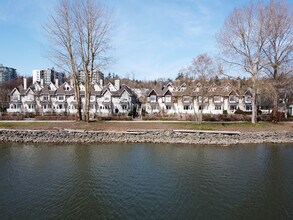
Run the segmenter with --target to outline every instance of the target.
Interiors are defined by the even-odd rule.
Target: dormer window
[[[229,98],[229,102],[237,102],[237,97],[234,95],[230,95]]]
[[[13,95],[12,97],[12,101],[19,101],[20,100],[20,96],[18,95]]]
[[[171,95],[166,95],[165,98],[165,102],[171,102]]]
[[[34,100],[34,95],[30,94],[29,94],[27,98],[29,100]]]
[[[156,102],[156,95],[151,95],[150,98],[150,102]]]
[[[251,103],[252,99],[252,97],[248,95],[249,96],[245,96],[245,102],[247,103]]]

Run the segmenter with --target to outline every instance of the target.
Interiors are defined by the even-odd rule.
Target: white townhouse
[[[199,83],[193,88],[187,86],[185,83],[178,87],[179,88],[175,87],[170,83],[165,86],[161,87],[155,87],[150,89],[147,95],[146,112],[150,114],[160,113],[165,114],[194,114],[199,112],[202,110],[204,114],[223,114],[223,111],[227,111],[228,114],[232,114],[238,109],[248,112],[252,111],[251,94],[249,89],[242,91],[236,89],[228,83],[228,84],[223,87],[213,85],[204,89]],[[201,91],[205,91],[204,93]]]
[[[91,85],[90,110],[91,117],[98,116],[126,115],[132,112],[139,112],[144,108],[148,114],[165,114],[170,115],[179,114],[196,114],[202,110],[204,114],[222,114],[225,112],[232,115],[238,109],[248,112],[252,111],[252,97],[250,89],[243,90],[237,89],[229,83],[223,86],[212,85],[208,87],[204,87],[199,83],[193,86],[188,86],[184,83],[177,87],[173,86],[171,82],[161,87],[155,87],[148,89],[139,89],[133,90],[126,85],[120,85],[120,80],[117,80],[113,83],[109,82],[107,85],[103,85],[103,81],[101,80]],[[42,82],[37,82],[28,87],[24,77],[24,83],[11,91],[10,96],[10,104],[7,112],[12,113],[53,114],[73,114],[77,113],[77,101],[72,83],[66,82],[58,86],[58,79],[55,83],[45,84]],[[85,88],[82,82],[79,84],[82,106],[85,102]]]
[[[8,113],[22,113],[45,114],[73,114],[77,113],[77,108],[76,110],[77,103],[74,90],[72,84],[66,82],[61,85],[58,85],[58,79],[55,84],[51,83],[47,86],[37,82],[31,86],[27,88],[26,78],[24,78],[24,84],[12,90],[10,94],[10,102],[9,107],[7,110]],[[109,83],[104,87],[101,80],[99,85],[98,83],[92,84],[90,102],[90,113],[92,117],[96,115],[104,116],[117,115],[125,115],[132,111],[136,110],[137,106],[136,97],[135,93],[127,85],[120,85],[120,80],[115,80],[115,84]],[[84,104],[85,100],[85,86],[81,83],[79,84],[82,103]]]

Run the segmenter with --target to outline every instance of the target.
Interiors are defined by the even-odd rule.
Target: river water
[[[42,218],[61,219],[284,219],[293,218],[293,144],[273,145],[244,145],[225,147],[207,146],[134,144],[80,145],[14,144],[0,144],[0,219],[38,219]]]

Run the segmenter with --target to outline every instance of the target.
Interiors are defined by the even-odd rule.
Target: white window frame
[[[157,98],[157,96],[155,95],[151,95],[150,98],[150,102],[156,102]]]
[[[229,102],[234,103],[238,102],[237,101],[237,96],[235,95],[230,95],[229,98]]]
[[[166,95],[165,98],[165,102],[171,102],[172,100],[172,96],[170,95]]]

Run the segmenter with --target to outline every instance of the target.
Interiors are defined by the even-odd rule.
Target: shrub
[[[23,120],[24,118],[24,116],[20,114],[19,115],[15,114],[3,114],[0,116],[0,120]]]
[[[113,120],[118,121],[123,121],[121,120],[126,121],[131,121],[132,119],[132,117],[128,116],[98,116],[97,115],[96,120],[101,121],[109,121]]]
[[[72,114],[68,115],[51,115],[35,116],[36,121],[37,120],[76,120],[77,116],[75,114]]]

